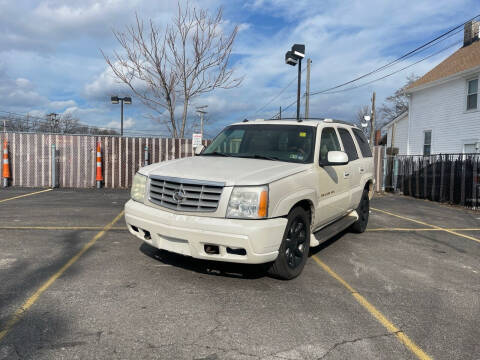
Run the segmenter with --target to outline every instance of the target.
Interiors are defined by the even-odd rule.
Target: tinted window
[[[314,149],[316,128],[311,126],[296,125],[260,124],[253,124],[249,125],[233,125],[223,130],[203,152],[201,156],[223,156],[249,158],[257,158],[299,163],[309,163],[313,162]]]
[[[327,160],[328,151],[341,151],[340,144],[336,133],[334,128],[328,127],[322,130],[320,145],[320,162]]]
[[[343,128],[338,128],[339,134],[343,144],[345,152],[347,153],[349,161],[352,161],[358,159],[358,156],[354,142],[348,130]]]
[[[368,142],[365,136],[361,130],[353,128],[352,130],[359,146],[363,157],[372,157],[372,155],[370,147]]]

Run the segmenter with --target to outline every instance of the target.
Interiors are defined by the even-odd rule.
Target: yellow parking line
[[[0,226],[0,230],[102,230],[103,228],[104,227],[84,226]],[[113,227],[109,230],[127,230],[127,228],[125,227]]]
[[[384,210],[378,209],[371,207],[372,210],[387,214],[392,216],[406,220],[430,227],[435,229],[444,231],[448,233],[474,241],[480,243],[480,239],[475,238],[475,237],[459,233],[453,230],[434,225],[414,219],[392,213]]]
[[[452,229],[443,228],[437,229],[439,228],[372,228],[366,230],[367,232],[384,231],[443,231],[447,230],[452,231],[480,231],[480,228],[450,228]]]
[[[52,189],[47,189],[43,190],[35,192],[25,194],[9,198],[1,200],[0,199],[0,203],[12,200],[29,196],[33,195],[50,191],[52,191]]]
[[[118,215],[89,241],[82,249],[65,264],[41,286],[36,291],[31,297],[27,299],[25,303],[19,308],[15,312],[0,332],[0,341],[4,338],[11,329],[23,316],[30,307],[37,301],[41,294],[45,291],[68,269],[91,247],[94,245],[97,240],[104,236],[123,215],[124,211],[122,210]]]
[[[317,264],[321,267],[331,276],[348,289],[357,302],[361,305],[385,327],[388,331],[396,336],[398,340],[406,346],[412,353],[416,355],[418,359],[426,360],[431,358],[402,331],[399,329],[392,323],[364,297],[360,294],[339,275],[333,271],[330,267],[323,262],[314,254],[313,258]]]

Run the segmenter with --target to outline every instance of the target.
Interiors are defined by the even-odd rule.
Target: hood
[[[145,167],[139,171],[146,176],[154,175],[220,182],[224,182],[226,186],[241,185],[263,185],[293,174],[307,170],[311,167],[311,164],[301,164],[267,160],[229,157],[209,156],[196,156],[153,164]]]

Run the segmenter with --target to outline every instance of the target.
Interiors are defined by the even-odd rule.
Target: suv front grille
[[[216,210],[224,187],[224,183],[204,181],[158,176],[150,176],[149,200],[153,203],[163,207],[179,211],[206,212],[212,212]]]

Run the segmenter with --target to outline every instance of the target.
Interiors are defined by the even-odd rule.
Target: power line
[[[472,18],[440,35],[424,44],[412,50],[392,61],[380,67],[365,74],[343,83],[330,88],[310,93],[310,95],[314,95],[325,92],[331,91],[344,86],[350,84],[384,69],[391,66],[400,61],[412,56],[416,53],[425,48],[429,48],[431,44],[434,45],[448,38],[449,37],[444,37],[450,34],[462,27],[468,22],[478,18],[480,14]]]
[[[383,76],[359,85],[353,86],[348,88],[335,91],[317,93],[313,94],[312,93],[309,95],[314,95],[323,94],[327,95],[330,94],[334,94],[348,91],[356,89],[370,84],[384,79],[404,70],[413,66],[417,64],[443,52],[453,47],[462,43],[462,41],[458,41],[446,47],[415,62],[395,71],[390,73]],[[282,109],[285,111],[296,103],[296,99],[294,101]],[[274,118],[279,115],[278,113],[271,117]],[[305,97],[305,93],[302,97],[303,98]]]
[[[468,22],[480,17],[480,14],[447,31],[417,48],[412,50],[392,61],[368,73],[346,82],[320,91],[310,92],[310,96],[321,94],[332,94],[352,90],[381,80],[395,74],[419,63],[448,49],[462,42],[461,41],[450,45],[414,63],[381,77],[360,85],[351,87],[350,88],[336,91],[331,91],[352,83],[378,72],[386,69],[401,61],[411,57],[457,34],[462,31],[462,27]],[[286,110],[296,103],[296,101],[294,101],[281,109]],[[279,113],[276,113],[272,118],[277,117]],[[305,97],[305,93],[302,97]]]
[[[253,114],[254,115],[258,114],[261,111],[271,104],[271,103],[279,98],[296,80],[297,82],[297,77],[295,77],[284,87],[282,88],[278,94],[273,97],[266,103],[255,111]],[[244,116],[244,118],[248,118],[250,116],[246,115],[248,116]],[[303,69],[302,72],[303,73],[306,69]]]
[[[437,55],[463,42],[461,41],[451,44],[446,47],[415,62],[402,68],[390,73],[383,76],[367,82],[344,89],[334,91],[319,93],[316,94],[332,94],[344,92],[356,89],[370,84],[384,79],[404,70],[413,66],[436,55]]]

